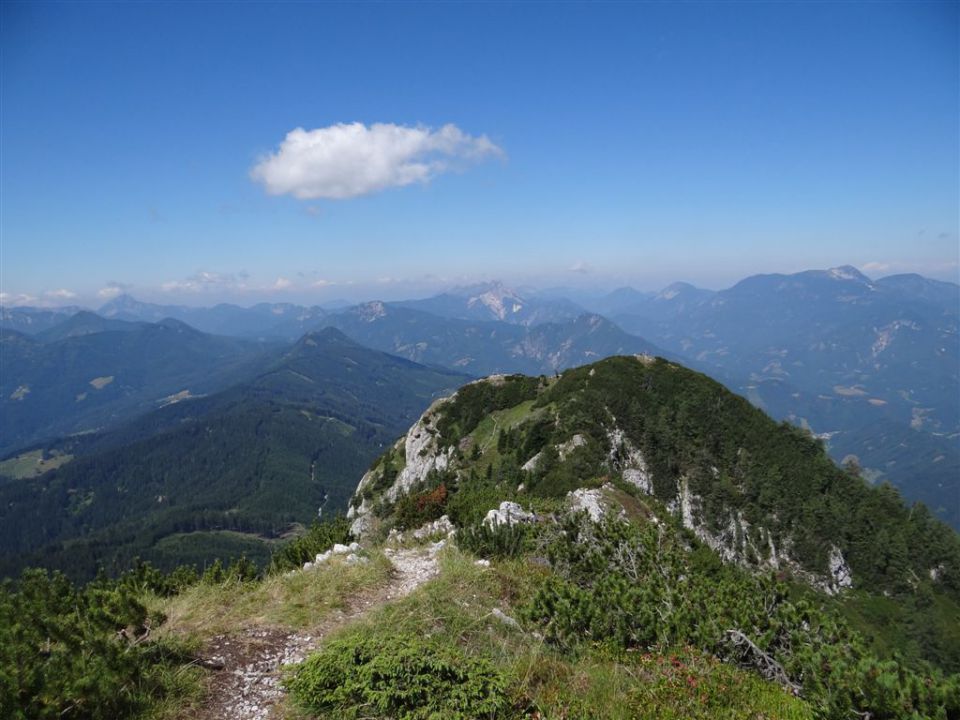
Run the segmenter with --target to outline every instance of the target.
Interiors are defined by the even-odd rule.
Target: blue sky
[[[910,271],[957,280],[960,135],[958,97],[958,3],[777,3],[591,4],[25,3],[4,2],[2,11],[2,291],[7,301],[94,303],[124,289],[145,298],[195,302],[420,295],[447,284],[497,277],[519,284],[659,288],[677,279],[721,288],[748,274],[853,264],[874,276]],[[304,144],[287,138],[296,128],[304,128]]]

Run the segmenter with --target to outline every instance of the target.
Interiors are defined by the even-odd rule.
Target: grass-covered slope
[[[102,563],[112,570],[122,569],[137,554],[168,567],[190,560],[252,553],[247,539],[222,531],[240,531],[266,539],[278,537],[296,523],[309,523],[322,505],[328,513],[344,508],[358,477],[380,451],[438,394],[446,393],[463,381],[462,376],[425,367],[358,346],[335,330],[306,335],[277,365],[255,379],[217,395],[176,404],[147,415],[113,433],[76,441],[78,456],[65,465],[38,478],[5,482],[0,489],[0,570],[8,575],[29,564],[61,568],[75,577],[90,577]],[[198,531],[219,533],[196,537]]]
[[[830,601],[860,627],[873,645],[960,669],[956,617],[960,609],[960,539],[921,506],[907,507],[891,486],[875,487],[829,461],[820,442],[794,426],[778,423],[707,377],[661,359],[618,357],[566,372],[556,379],[515,376],[490,379],[465,386],[451,399],[435,405],[402,441],[393,446],[363,479],[351,505],[357,529],[411,526],[444,512],[460,525],[473,525],[505,499],[519,502],[543,514],[567,505],[570,492],[586,487],[600,504],[621,508],[631,517],[673,522],[714,556],[754,572],[767,573],[838,596]]]

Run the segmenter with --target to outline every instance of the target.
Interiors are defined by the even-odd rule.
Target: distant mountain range
[[[620,326],[688,359],[706,362],[722,370],[726,381],[772,415],[806,425],[826,439],[836,460],[853,455],[873,480],[888,479],[901,487],[910,498],[921,499],[957,527],[960,521],[960,286],[912,275],[896,275],[873,281],[851,266],[786,275],[760,275],[747,278],[726,291],[712,292],[677,284],[654,296],[619,289],[600,303]]]
[[[32,336],[8,330],[0,332],[0,417],[3,429],[0,435],[0,456],[34,443],[66,435],[116,425],[146,411],[187,398],[221,390],[261,370],[279,350],[279,346],[205,334],[179,321],[168,319],[159,323],[129,322],[105,319],[88,312],[80,312]]]
[[[574,320],[585,313],[583,308],[566,299],[541,299],[534,297],[526,297],[518,291],[505,287],[500,281],[486,283],[453,289],[445,293],[427,299],[397,302],[393,305],[422,311],[445,318],[476,321],[501,321],[516,325],[531,326],[546,323],[561,323]]]
[[[264,341],[289,343],[311,330],[334,326],[361,344],[425,364],[480,376],[497,372],[550,373],[617,354],[647,353],[668,357],[713,376],[777,418],[803,425],[825,440],[835,461],[855,460],[871,481],[890,480],[909,498],[922,500],[942,518],[960,528],[960,286],[912,275],[896,275],[874,281],[850,266],[786,275],[757,275],[717,292],[677,282],[654,294],[625,287],[599,298],[569,301],[560,292],[517,291],[497,282],[454,289],[431,298],[400,302],[370,302],[340,309],[265,303],[248,308],[225,304],[207,308],[149,304],[122,295],[101,307],[97,317],[70,309],[2,308],[0,326],[23,334],[4,333],[3,353],[50,353],[57,342],[92,352],[99,335],[130,335],[148,332],[143,325],[171,317],[206,332],[262,341],[251,352],[265,351]],[[76,399],[91,380],[117,374],[83,363],[79,378],[65,370],[61,379],[70,388],[60,393],[55,423],[25,422],[26,431],[5,431],[0,446],[8,450],[53,432],[73,432],[126,419],[123,410],[76,419]],[[27,400],[22,385],[37,393],[37,381],[7,362],[2,385],[4,419],[19,423],[6,407],[21,413]],[[153,404],[198,384],[175,377],[142,395]],[[211,392],[221,387],[218,361],[242,370],[245,356],[237,344],[233,362],[204,360]],[[132,402],[139,391],[126,392],[127,405],[140,413],[149,407]],[[108,398],[108,385],[96,397]],[[211,348],[227,340],[207,341]]]
[[[294,340],[315,326],[326,313],[321,307],[305,307],[287,303],[262,303],[246,308],[230,304],[220,304],[209,308],[143,303],[125,294],[113,299],[97,311],[103,317],[123,320],[156,322],[166,318],[178,319],[206,333],[253,338]]]
[[[602,316],[584,313],[571,320],[545,323],[530,326],[499,321],[476,321],[447,318],[395,304],[372,301],[326,317],[322,323],[337,328],[365,345],[424,363],[457,369],[475,375],[522,372],[532,374],[550,373],[612,355],[644,353],[666,353],[644,339],[630,335]]]

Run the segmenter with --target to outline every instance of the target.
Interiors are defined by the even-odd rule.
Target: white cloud
[[[37,299],[36,297],[28,294],[15,294],[4,292],[0,292],[0,305],[15,307],[16,306],[32,305],[36,303]]]
[[[466,134],[450,123],[437,130],[421,126],[409,127],[386,123],[366,124],[356,122],[309,130],[297,128],[288,133],[276,152],[261,159],[250,171],[251,179],[262,184],[270,195],[290,194],[299,199],[345,199],[378,192],[388,188],[428,182],[435,176],[459,164],[479,161],[492,156],[502,156],[504,152],[484,135],[476,137]]]
[[[570,272],[581,274],[588,274],[592,272],[593,268],[590,264],[583,261],[576,261],[569,269]]]
[[[61,288],[62,289],[53,290],[45,292],[44,295],[49,298],[64,300],[72,299],[78,296],[70,290]]]
[[[122,294],[130,288],[130,285],[123,283],[114,281],[110,281],[102,288],[97,291],[98,298],[105,300],[110,300]]]
[[[955,260],[891,260],[887,261],[871,261],[860,266],[860,270],[869,275],[873,273],[917,273],[922,275],[937,276],[955,276],[960,264]],[[952,281],[957,282],[953,277],[949,277]]]
[[[182,280],[167,281],[161,284],[161,290],[165,292],[184,292],[197,293],[222,289],[246,289],[244,280],[246,276],[243,272],[239,276],[232,273],[220,273],[202,270]]]
[[[291,280],[283,277],[278,277],[274,283],[273,288],[278,290],[282,290],[290,288],[293,284]]]

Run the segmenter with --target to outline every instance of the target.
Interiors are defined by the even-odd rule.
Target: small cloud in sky
[[[60,300],[69,300],[77,297],[77,294],[64,288],[44,292],[45,297]]]
[[[104,300],[110,300],[122,294],[129,289],[131,286],[127,284],[115,281],[109,281],[106,285],[97,291],[97,297]]]
[[[945,240],[950,239],[951,235],[947,232],[940,232],[937,237],[941,240]]]
[[[27,294],[16,294],[5,292],[0,292],[0,305],[9,306],[15,306],[32,305],[37,301],[37,297]]]
[[[281,290],[289,289],[292,285],[292,281],[287,278],[282,277],[278,277],[275,282],[273,286],[274,289]]]
[[[231,273],[220,273],[201,270],[183,280],[173,280],[161,284],[161,290],[165,292],[179,292],[198,293],[212,290],[237,289],[245,289],[244,272],[239,275]]]
[[[569,269],[570,272],[581,274],[588,274],[593,271],[593,267],[589,264],[583,261],[576,261]]]
[[[891,260],[889,261],[873,261],[863,264],[860,269],[866,274],[879,273],[917,273],[922,275],[937,276],[947,275],[956,273],[959,265],[956,260],[933,260],[915,261]]]
[[[335,284],[333,281],[325,279],[319,279],[311,282],[311,287],[318,288],[328,287]]]
[[[272,195],[290,194],[301,200],[324,199],[347,199],[416,183],[425,184],[437,175],[460,166],[481,161],[489,157],[503,156],[504,152],[484,135],[470,136],[451,123],[436,130],[423,126],[410,127],[388,123],[363,124],[355,121],[309,130],[297,128],[288,133],[276,152],[262,158],[250,171],[250,177]]]

